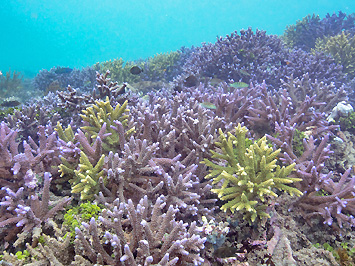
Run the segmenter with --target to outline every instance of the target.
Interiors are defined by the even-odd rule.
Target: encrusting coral
[[[220,141],[214,144],[221,150],[217,151],[212,151],[212,156],[217,162],[215,163],[205,158],[204,163],[211,168],[210,173],[205,178],[213,178],[213,184],[218,184],[218,188],[211,189],[213,192],[217,193],[219,198],[227,202],[220,208],[225,211],[230,210],[231,212],[238,211],[244,213],[244,219],[254,222],[258,218],[271,217],[265,212],[269,197],[277,197],[277,194],[272,190],[277,189],[281,191],[285,191],[292,195],[299,196],[303,194],[296,188],[285,185],[299,181],[302,179],[287,177],[293,171],[295,164],[291,164],[287,167],[276,165],[277,157],[281,150],[274,151],[267,145],[266,136],[253,143],[248,147],[246,140],[247,128],[243,127],[239,124],[235,129],[235,136],[228,131],[228,138],[226,138],[224,133],[220,130]],[[224,164],[219,163],[221,160]]]

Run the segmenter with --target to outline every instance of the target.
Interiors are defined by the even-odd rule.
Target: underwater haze
[[[331,14],[340,10],[346,13],[351,13],[355,11],[355,3],[351,0],[336,1],[332,0],[312,1],[305,0],[299,1],[260,0],[220,1],[198,0],[192,1],[170,0],[160,1],[156,0],[140,1],[105,0],[101,1],[93,0],[80,1],[76,0],[61,1],[57,0],[48,1],[28,0],[10,0],[1,2],[0,15],[1,31],[0,54],[0,69],[4,72],[9,69],[21,71],[28,77],[33,77],[40,69],[49,69],[54,66],[83,67],[99,62],[121,57],[125,60],[132,60],[149,57],[159,53],[167,52],[176,50],[183,46],[198,46],[203,42],[214,42],[217,36],[223,36],[237,30],[250,27],[266,30],[268,34],[282,34],[287,25],[293,24],[307,15],[315,13],[323,17],[327,13]]]

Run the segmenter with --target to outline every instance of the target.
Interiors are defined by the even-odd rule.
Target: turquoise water
[[[54,66],[83,67],[97,62],[121,57],[126,60],[131,60],[148,57],[158,53],[176,50],[183,46],[199,45],[203,42],[214,42],[217,35],[222,36],[249,26],[265,30],[270,34],[282,34],[286,26],[294,23],[308,14],[319,14],[322,18],[327,13],[342,11],[348,14],[355,12],[355,1],[351,0],[343,1],[288,1],[272,0],[212,1],[204,0],[186,1],[174,0],[156,1],[89,0],[81,1],[69,0],[65,1],[53,0],[49,1],[29,0],[2,0],[0,11],[1,37],[0,48],[0,69],[4,72],[10,69],[24,72],[26,76],[32,77],[41,69],[49,69]]]

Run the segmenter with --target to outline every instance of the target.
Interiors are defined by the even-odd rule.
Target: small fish
[[[200,106],[204,108],[213,110],[216,109],[216,106],[210,102],[202,102],[204,103],[200,103]]]
[[[127,91],[125,89],[127,86],[128,85],[124,83],[121,87],[121,89],[120,87],[117,91],[118,96],[119,95],[123,94]]]
[[[288,60],[284,60],[279,63],[284,66],[289,65],[292,63]]]
[[[130,72],[131,74],[136,75],[137,75],[143,72],[143,69],[141,67],[137,66],[133,66],[132,68],[131,66]]]
[[[222,80],[217,78],[213,78],[207,82],[211,83],[210,84],[210,85],[215,86],[219,85],[221,83],[225,81]]]
[[[0,72],[0,76],[2,76],[3,75],[1,71]]]
[[[198,80],[196,76],[195,75],[191,75],[189,76],[185,79],[183,83],[185,85],[183,86],[189,87],[193,87],[197,85],[198,84]]]
[[[72,72],[74,70],[68,67],[60,67],[54,71],[56,74],[67,74]]]
[[[0,105],[0,106],[5,107],[13,107],[17,106],[21,104],[22,103],[16,100],[4,100]]]
[[[246,70],[241,69],[240,71],[239,69],[240,74],[247,76],[251,76],[250,75]]]
[[[139,97],[144,101],[149,101],[149,96],[147,95],[143,95],[145,96]]]
[[[246,88],[250,86],[246,83],[242,82],[236,82],[228,85],[234,88]]]

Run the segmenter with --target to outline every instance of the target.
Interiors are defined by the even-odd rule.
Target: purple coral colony
[[[60,67],[40,71],[32,81],[23,81],[19,72],[2,72],[0,76],[1,111],[0,140],[0,265],[280,265],[355,265],[355,173],[353,169],[355,162],[355,115],[353,110],[355,85],[355,14],[337,13],[323,17],[310,15],[287,27],[283,36],[268,35],[265,31],[248,29],[218,38],[216,42],[163,54],[143,60],[125,62],[121,59],[104,62],[80,70]],[[29,89],[40,97],[26,99]]]

